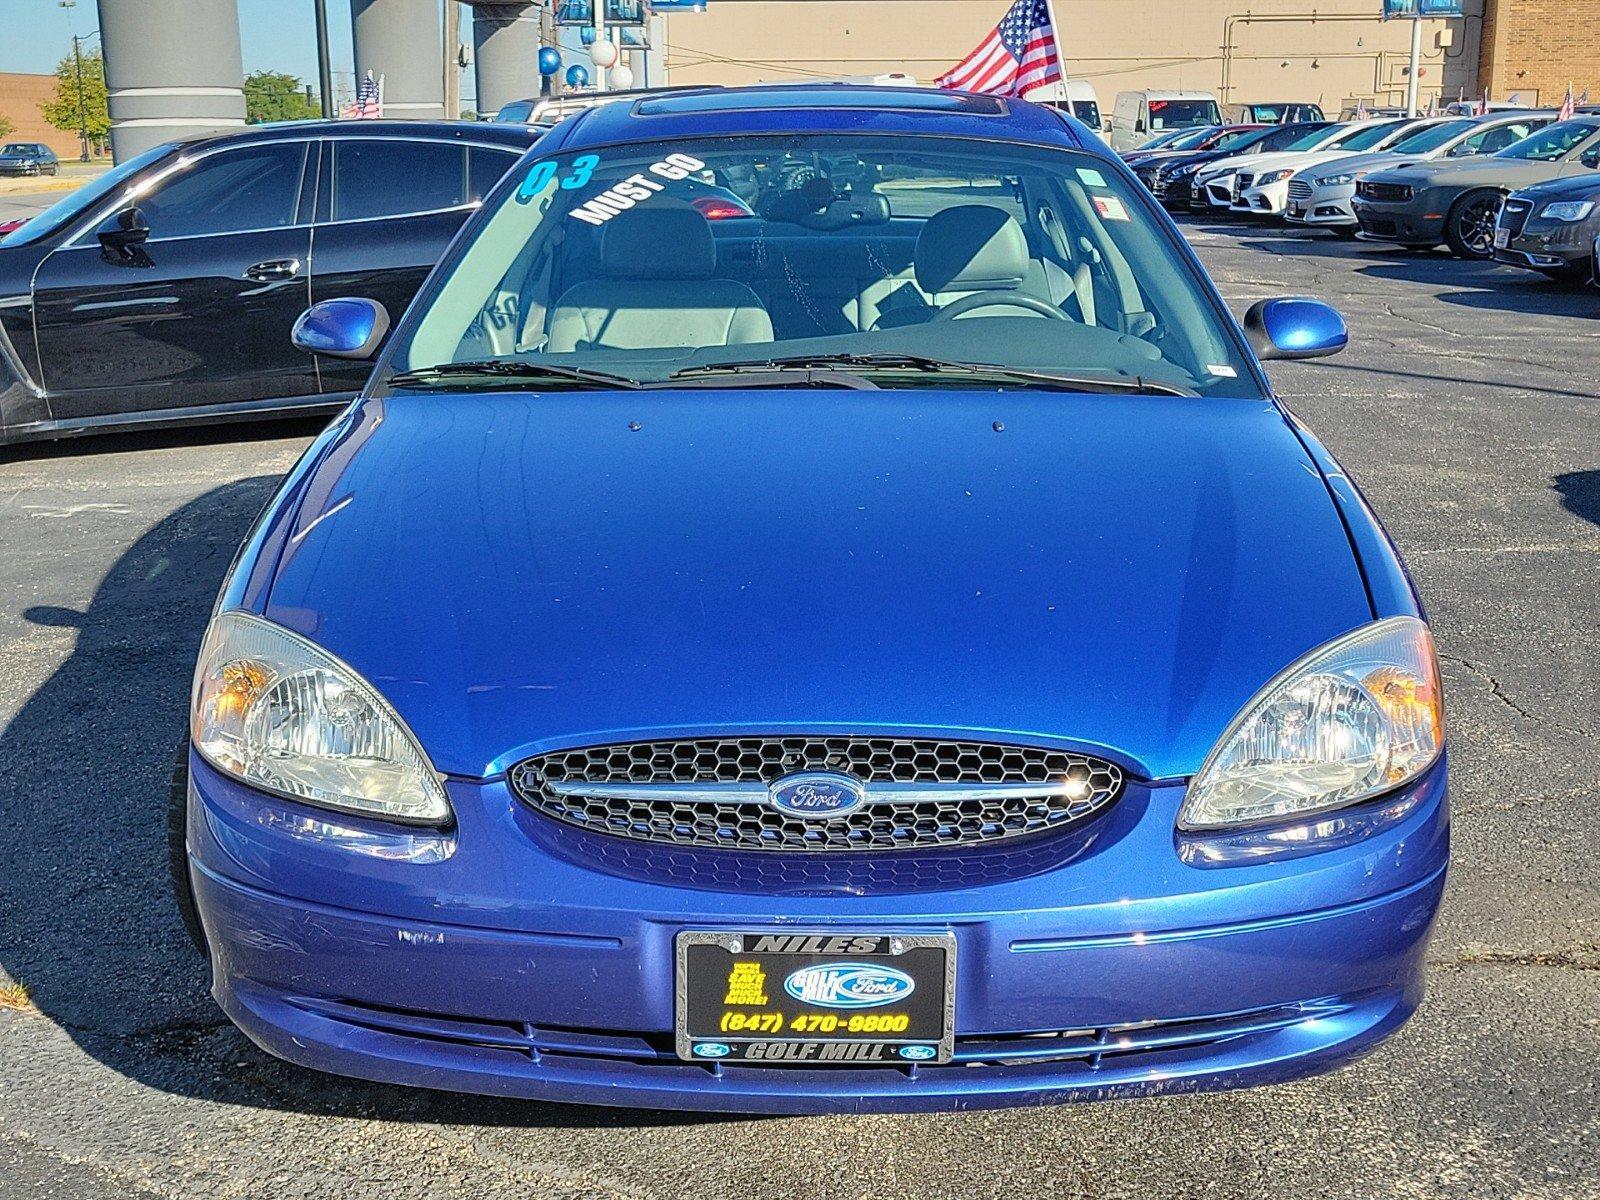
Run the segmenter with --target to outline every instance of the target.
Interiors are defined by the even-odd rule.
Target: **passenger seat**
[[[601,229],[599,253],[603,277],[579,282],[563,293],[551,311],[546,349],[557,354],[598,347],[621,349],[716,346],[773,341],[772,319],[756,294],[740,281],[717,277],[717,252],[710,224],[696,208],[658,203],[617,215]]]

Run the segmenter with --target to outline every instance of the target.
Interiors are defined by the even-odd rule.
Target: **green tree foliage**
[[[254,123],[301,120],[320,117],[320,106],[307,97],[302,80],[291,74],[262,70],[251,72],[244,80],[247,122]]]
[[[0,139],[7,137],[14,129],[12,122],[3,116],[0,116]]]
[[[110,130],[103,57],[97,51],[81,53],[81,89],[79,65],[70,53],[61,60],[56,72],[57,81],[54,99],[41,103],[41,111],[46,120],[56,129],[75,132],[86,128],[91,142],[100,143],[106,139]]]

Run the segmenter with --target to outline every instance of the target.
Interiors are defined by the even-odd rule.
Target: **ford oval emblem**
[[[877,964],[854,962],[839,962],[813,965],[794,971],[785,980],[784,989],[797,1000],[822,1007],[838,1009],[856,1009],[877,1007],[905,999],[915,990],[915,981],[906,973],[894,968]]]
[[[860,782],[848,776],[829,772],[807,772],[784,776],[769,786],[769,797],[772,805],[785,814],[810,819],[827,819],[844,815],[860,807],[865,799],[865,790]]]
[[[936,1048],[928,1045],[908,1045],[900,1048],[898,1052],[899,1056],[908,1061],[925,1061],[935,1058],[938,1052]]]
[[[694,1045],[692,1052],[696,1057],[718,1059],[728,1056],[733,1049],[725,1043],[713,1042],[702,1042]]]

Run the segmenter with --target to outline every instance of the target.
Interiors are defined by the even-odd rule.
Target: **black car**
[[[302,354],[289,342],[293,323],[312,302],[348,294],[379,300],[396,320],[452,238],[490,189],[538,137],[538,131],[509,124],[386,122],[291,122],[165,144],[118,166],[0,239],[0,444],[136,424],[173,425],[339,406],[362,386],[371,364]]]
[[[1277,152],[1307,134],[1326,127],[1329,122],[1315,121],[1252,128],[1209,149],[1172,156],[1156,165],[1148,180],[1140,176],[1155,197],[1167,208],[1180,211],[1205,205],[1195,205],[1193,182],[1198,170],[1209,164],[1231,156]]]
[[[54,151],[42,143],[12,142],[0,147],[0,176],[55,175],[59,173],[59,160]]]
[[[1493,251],[1495,261],[1540,272],[1556,279],[1575,281],[1589,279],[1594,269],[1595,246],[1600,236],[1600,176],[1589,174],[1559,178],[1512,193],[1502,204],[1495,229]]]

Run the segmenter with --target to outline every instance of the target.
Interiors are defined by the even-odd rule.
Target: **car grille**
[[[1103,809],[1121,793],[1124,773],[1111,762],[1067,751],[976,742],[910,738],[775,736],[642,742],[559,751],[526,760],[511,769],[510,783],[521,800],[550,818],[591,831],[676,846],[779,851],[895,851],[979,845],[1066,828]],[[857,809],[829,817],[798,817],[772,806],[767,787],[785,776],[810,770],[846,774],[864,786],[865,799]]]
[[[1507,230],[1512,238],[1521,233],[1534,206],[1528,201],[1509,199],[1504,202],[1499,219],[1500,227]]]
[[[1409,185],[1379,182],[1362,181],[1357,184],[1357,192],[1365,199],[1382,202],[1407,202],[1414,197],[1414,188]]]
[[[1288,199],[1292,202],[1299,202],[1304,203],[1310,199],[1312,192],[1310,182],[1296,178],[1291,180],[1288,189]]]

